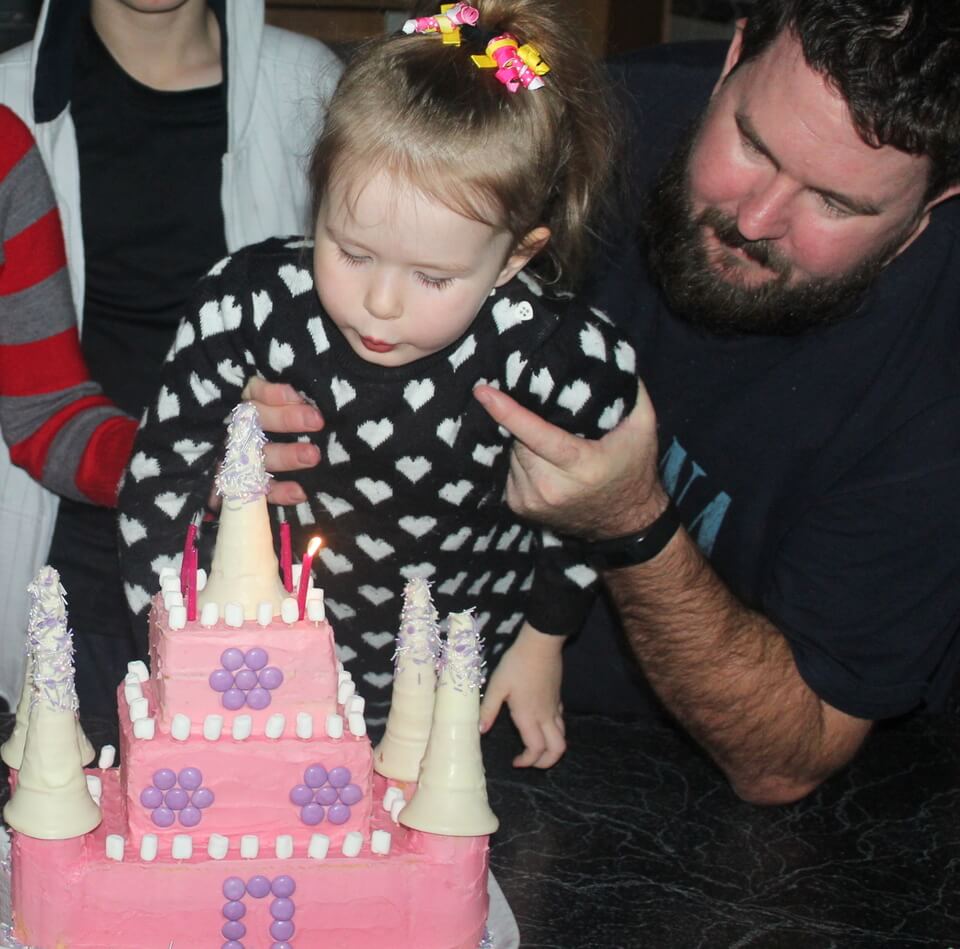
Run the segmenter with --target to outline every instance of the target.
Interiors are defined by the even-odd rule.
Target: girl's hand
[[[566,637],[543,634],[525,622],[516,640],[504,653],[492,675],[481,706],[480,717],[480,731],[486,734],[497,717],[504,701],[508,704],[511,716],[524,744],[524,751],[513,760],[514,767],[535,767],[543,769],[553,766],[566,751],[565,733],[560,696],[562,673],[562,649]]]

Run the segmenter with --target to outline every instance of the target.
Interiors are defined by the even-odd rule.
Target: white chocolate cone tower
[[[29,589],[31,600],[30,624],[28,632],[32,662],[32,680],[28,719],[17,783],[12,797],[4,809],[4,818],[11,827],[28,836],[46,839],[65,839],[80,836],[95,828],[101,821],[100,809],[90,796],[83,768],[83,757],[77,722],[77,705],[72,657],[72,634],[68,631],[65,603],[57,572],[48,566],[42,568]]]
[[[374,769],[383,776],[404,781],[416,781],[429,737],[433,718],[437,677],[436,667],[440,646],[437,613],[431,598],[427,581],[415,577],[406,584],[395,658],[395,668],[391,704],[384,736],[374,753]]]
[[[270,476],[265,469],[263,451],[264,438],[256,409],[251,403],[243,403],[234,409],[229,427],[226,453],[217,477],[218,492],[223,498],[212,565],[206,585],[198,595],[198,605],[201,609],[206,603],[217,603],[222,612],[224,604],[235,603],[242,605],[245,620],[257,619],[259,603],[271,602],[274,616],[279,615],[283,599],[289,595],[279,578],[279,565],[274,549],[266,498]]]
[[[479,719],[480,689],[483,682],[482,651],[475,620],[469,612],[449,616],[447,636],[442,648],[440,680],[437,688],[431,732],[420,771],[418,788],[409,803],[400,811],[399,820],[403,825],[430,833],[454,836],[478,836],[492,833],[498,828],[498,821],[489,806],[480,745]]]
[[[25,666],[24,681],[17,709],[14,728],[9,738],[0,748],[0,758],[10,768],[17,770],[21,766],[27,731],[32,690],[33,648],[28,640]],[[77,723],[77,734],[83,766],[89,765],[96,756],[96,751],[85,734],[78,718]]]

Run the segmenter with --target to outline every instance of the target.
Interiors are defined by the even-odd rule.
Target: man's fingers
[[[258,411],[262,428],[265,432],[286,433],[297,433],[319,431],[323,426],[323,415],[314,407],[305,402],[302,396],[289,385],[280,383],[269,383],[257,376],[249,380],[242,393],[243,399],[254,403]]]
[[[302,470],[316,466],[320,460],[321,455],[318,447],[310,442],[284,443],[269,442],[264,447],[264,459],[267,470],[274,473]]]
[[[307,500],[306,494],[300,485],[292,481],[279,481],[273,480],[267,496],[268,502],[279,506],[296,505]]]
[[[505,428],[531,452],[551,464],[562,467],[573,463],[578,455],[581,441],[575,436],[547,422],[533,412],[520,405],[508,395],[491,386],[481,385],[474,388],[474,395],[493,420]]]

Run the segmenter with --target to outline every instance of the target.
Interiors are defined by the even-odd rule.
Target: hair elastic
[[[479,17],[478,9],[464,2],[442,4],[438,15],[407,20],[403,25],[402,32],[406,34],[441,34],[444,43],[459,46],[461,42],[460,26],[475,26]]]
[[[486,55],[472,55],[472,61],[480,68],[496,68],[496,78],[514,94],[521,86],[531,91],[544,87],[544,83],[541,77],[548,72],[550,67],[543,60],[538,50],[531,43],[520,46],[517,38],[506,32],[489,41],[486,47]]]

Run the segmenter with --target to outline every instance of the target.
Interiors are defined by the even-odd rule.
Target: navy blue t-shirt
[[[788,638],[801,676],[820,697],[846,713],[870,719],[896,716],[921,705],[941,706],[960,663],[960,545],[956,543],[960,506],[960,199],[937,207],[925,232],[887,267],[860,308],[844,322],[797,337],[715,337],[671,315],[648,271],[642,250],[625,251],[591,295],[637,341],[638,367],[658,414],[661,477],[689,531],[722,580],[743,603],[767,616]],[[714,44],[690,44],[640,53],[623,62],[618,72],[636,124],[632,172],[639,191],[648,186],[684,130],[705,105],[722,66],[722,48]]]

